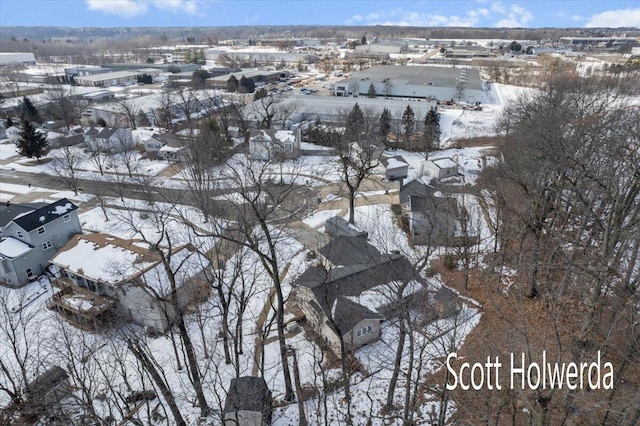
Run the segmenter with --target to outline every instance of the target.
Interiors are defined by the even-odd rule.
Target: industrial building
[[[482,100],[482,84],[478,70],[474,68],[421,66],[400,66],[387,65],[373,67],[364,71],[353,73],[350,77],[335,83],[334,91],[336,96],[367,96],[371,85],[373,85],[376,96],[432,99],[442,101],[446,100],[465,101],[470,103]]]
[[[392,122],[399,122],[404,111],[409,104],[413,110],[418,121],[425,116],[431,108],[437,107],[436,101],[420,100],[394,99],[359,97],[360,98],[346,97],[322,96],[289,95],[274,107],[283,110],[293,111],[284,126],[286,128],[305,122],[339,123],[344,120],[345,115],[357,102],[365,115],[378,117],[386,107],[390,112],[392,117]],[[250,122],[256,122],[262,119],[258,111],[262,111],[259,100],[245,107],[244,113]],[[278,127],[283,124],[275,122]]]
[[[21,64],[24,65],[36,65],[36,60],[34,54],[31,52],[23,53],[14,52],[10,53],[0,53],[0,66]]]

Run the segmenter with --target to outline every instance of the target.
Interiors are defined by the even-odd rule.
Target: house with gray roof
[[[224,426],[267,426],[271,424],[272,412],[272,395],[263,377],[243,376],[231,380],[224,407]]]
[[[350,237],[342,236],[334,239],[328,244],[318,250],[319,263],[310,267],[294,282],[293,299],[304,314],[308,323],[324,341],[329,349],[339,358],[342,354],[340,336],[343,340],[345,351],[351,351],[380,338],[381,332],[380,324],[386,318],[372,306],[366,306],[358,301],[358,297],[368,291],[393,282],[408,282],[414,275],[411,263],[399,254],[382,254],[362,237]]]
[[[249,137],[249,155],[251,159],[267,161],[276,157],[289,158],[296,158],[300,155],[301,151],[300,147],[301,137],[300,131],[279,130],[271,129],[251,129]]]
[[[7,203],[0,208],[0,270],[0,282],[12,287],[22,287],[42,274],[50,258],[75,235],[81,233],[81,229],[77,213],[77,206],[64,198],[54,203],[42,205],[22,205]]]
[[[133,148],[134,143],[131,130],[123,128],[110,127],[106,127],[98,129],[91,127],[85,134],[85,142],[89,150],[93,151],[114,152],[121,152]]]

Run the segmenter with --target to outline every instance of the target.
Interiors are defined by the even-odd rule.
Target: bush
[[[457,259],[455,255],[451,254],[445,254],[443,257],[443,263],[445,267],[446,268],[451,271],[452,270],[456,269],[457,263]]]

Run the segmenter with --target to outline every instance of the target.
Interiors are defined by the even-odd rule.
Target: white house
[[[134,143],[131,131],[129,129],[105,127],[105,128],[98,129],[91,127],[85,134],[85,142],[89,150],[93,151],[116,152],[121,152],[134,147]]]
[[[124,240],[107,234],[75,235],[51,260],[51,270],[55,277],[51,284],[61,290],[49,300],[48,307],[58,311],[73,323],[82,327],[89,327],[107,323],[116,318],[124,318],[157,331],[165,331],[175,316],[175,306],[172,302],[172,288],[170,279],[159,252],[151,250],[147,244],[139,240]],[[206,293],[205,274],[211,263],[191,245],[187,244],[173,249],[169,266],[175,279],[178,308],[183,309]]]
[[[300,154],[300,143],[301,135],[300,131],[277,130],[271,129],[252,129],[250,132],[249,142],[250,158],[254,160],[260,160],[267,161],[275,157],[280,156],[287,158],[297,158]]]
[[[421,166],[422,170],[422,175],[427,175],[438,179],[442,179],[458,175],[458,164],[452,159],[448,157],[444,157],[442,158],[431,158],[423,162]]]

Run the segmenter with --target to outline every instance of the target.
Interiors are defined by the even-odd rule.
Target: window
[[[358,329],[356,332],[356,337],[359,337],[372,331],[372,326],[370,325],[367,326],[362,328],[363,329]]]
[[[70,221],[70,216],[71,215],[67,214],[63,216],[63,219],[65,223]]]
[[[18,238],[24,238],[24,236],[22,232],[21,231],[17,231],[16,235],[17,235]]]
[[[27,268],[25,272],[26,272],[28,278],[30,278],[34,276],[33,272],[31,268]]]
[[[49,241],[47,241],[42,244],[43,250],[47,250],[51,248],[52,246],[51,242]]]
[[[46,231],[44,226],[42,226],[37,229],[38,236],[39,235],[41,235],[45,233]]]

